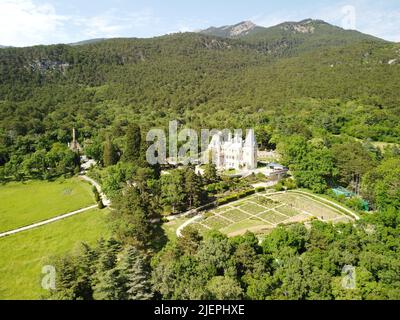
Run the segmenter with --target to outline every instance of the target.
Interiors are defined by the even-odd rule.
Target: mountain
[[[243,22],[233,26],[225,26],[218,28],[214,27],[201,31],[201,33],[224,38],[239,39],[247,43],[258,46],[259,50],[277,55],[291,55],[324,47],[333,47],[365,41],[380,42],[385,42],[384,40],[353,30],[348,30],[332,25],[321,20],[306,19],[298,22],[286,22],[272,27],[266,28],[258,26],[251,22]]]
[[[330,24],[322,20],[307,19],[297,22],[285,22],[269,28],[258,26],[250,21],[246,21],[233,25],[218,27],[213,27],[200,31],[200,33],[215,36],[226,38],[241,39],[254,42],[259,41],[275,41],[284,38],[303,38],[307,37],[311,38],[334,37],[343,39],[351,39],[384,41],[384,40],[353,30],[347,30]]]
[[[211,27],[207,29],[200,31],[200,33],[215,36],[226,38],[239,38],[266,30],[266,28],[261,27],[257,25],[250,21],[245,21],[235,25],[231,25],[220,27]]]
[[[71,43],[68,45],[75,46],[79,46],[88,44],[92,44],[104,41],[105,40],[107,39],[105,38],[97,38],[93,39],[90,39],[77,42],[73,43]]]

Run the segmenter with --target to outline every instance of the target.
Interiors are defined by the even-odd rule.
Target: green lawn
[[[227,218],[235,222],[238,222],[246,219],[251,217],[251,216],[237,209],[231,209],[233,210],[227,211],[226,213],[222,214]]]
[[[65,180],[63,179],[52,182],[42,181],[14,182],[4,185],[0,185],[0,197],[1,201],[0,212],[0,232],[4,232],[57,216],[95,204],[94,198],[89,184],[77,178],[73,178]]]
[[[207,226],[212,229],[218,230],[222,228],[226,227],[230,225],[230,223],[229,221],[219,217],[211,217],[202,222],[205,226]]]
[[[0,299],[40,299],[42,295],[46,293],[40,286],[43,266],[49,263],[52,256],[63,254],[71,250],[82,242],[91,244],[95,244],[100,237],[109,237],[109,232],[105,220],[108,210],[102,210],[95,209],[48,225],[0,239]]]
[[[240,209],[245,211],[251,214],[256,215],[261,213],[267,210],[266,209],[266,208],[250,202],[241,206]]]
[[[243,221],[233,224],[232,224],[225,228],[221,230],[223,232],[227,234],[244,230],[256,227],[263,226],[268,226],[266,223],[256,218],[250,218],[252,219],[244,220]]]

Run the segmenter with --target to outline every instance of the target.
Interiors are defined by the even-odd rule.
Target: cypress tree
[[[118,154],[117,149],[113,143],[110,137],[108,137],[105,142],[104,144],[103,159],[103,163],[105,167],[112,166],[110,165],[115,165],[118,161]]]
[[[134,161],[139,159],[140,158],[141,150],[141,132],[140,128],[136,125],[135,124],[131,124],[128,128],[126,134],[126,145],[125,149],[124,158],[127,161]]]
[[[219,181],[219,178],[217,170],[215,164],[214,164],[210,162],[210,163],[205,166],[204,173],[204,177],[207,182],[208,183],[210,184]]]
[[[197,175],[193,169],[194,168],[188,168],[185,173],[185,191],[187,195],[187,199],[189,208],[193,208],[197,207],[201,204],[202,190],[202,185],[201,178]]]

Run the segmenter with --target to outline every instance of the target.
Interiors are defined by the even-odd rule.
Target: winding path
[[[1,238],[32,229],[45,225],[59,221],[82,213],[96,208],[99,206],[97,204],[88,207],[64,214],[39,222],[23,227],[12,230],[6,232],[0,233],[0,238]],[[96,188],[99,193],[104,205],[107,207],[111,206],[111,202],[102,191],[101,186],[93,179],[85,175],[82,175],[78,177],[88,182]]]
[[[107,198],[107,197],[102,191],[102,189],[99,183],[93,179],[85,175],[81,175],[80,177],[81,179],[86,181],[93,185],[97,190],[99,193],[104,205],[108,208],[111,204],[111,200]]]

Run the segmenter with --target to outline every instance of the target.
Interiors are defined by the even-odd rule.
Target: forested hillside
[[[50,297],[58,299],[329,299],[395,299],[399,297],[399,270],[400,148],[400,45],[332,26],[320,21],[306,20],[299,23],[286,23],[269,29],[253,28],[238,38],[221,34],[182,33],[149,39],[119,39],[87,41],[73,45],[40,46],[28,48],[4,48],[0,50],[0,181],[47,179],[78,174],[80,157],[66,147],[75,127],[85,154],[98,162],[99,166],[88,173],[102,184],[103,190],[114,201],[109,223],[113,239],[101,241],[96,247],[83,246],[79,252],[56,260],[59,285]],[[168,175],[161,175],[161,166],[150,166],[145,160],[145,136],[149,128],[166,128],[170,120],[178,120],[180,127],[203,128],[255,128],[260,149],[276,149],[283,165],[288,166],[293,179],[285,179],[275,186],[276,190],[303,188],[344,203],[363,217],[358,223],[333,225],[316,221],[306,227],[297,223],[289,228],[277,228],[260,243],[253,234],[229,239],[218,232],[203,236],[189,228],[178,242],[165,237],[161,217],[186,211],[212,201],[247,195],[253,176],[241,180],[228,177],[220,178],[214,165],[206,164],[204,176],[197,175],[193,167],[171,170]],[[340,283],[342,267],[348,264],[355,266],[361,278],[355,291],[343,291]],[[365,213],[362,198],[336,197],[329,189],[337,186],[349,188],[369,202],[371,214]],[[101,209],[103,205],[97,191],[95,195]]]
[[[259,45],[246,42],[188,33],[167,36],[151,39],[118,39],[77,46],[58,45],[27,48],[9,48],[0,51],[0,110],[1,114],[0,131],[2,141],[1,160],[3,164],[19,149],[19,154],[34,151],[36,143],[44,143],[47,148],[55,141],[65,143],[70,140],[70,128],[75,125],[80,132],[80,139],[89,138],[102,129],[114,130],[130,116],[130,120],[140,120],[145,128],[176,118],[195,127],[230,126],[254,126],[277,113],[280,117],[289,118],[297,114],[297,122],[308,121],[312,118],[313,126],[308,126],[310,130],[321,129],[315,118],[328,117],[333,111],[341,120],[340,131],[362,138],[392,142],[398,142],[398,108],[400,45],[370,40],[333,48],[327,46],[289,57],[260,50]],[[32,140],[28,151],[21,150],[21,140]],[[318,107],[318,112],[311,111]]]
[[[400,143],[400,111],[399,107],[400,77],[400,45],[383,41],[352,31],[348,32],[320,21],[307,20],[298,24],[288,23],[264,30],[264,40],[273,45],[276,38],[284,39],[291,34],[297,40],[283,52],[263,50],[260,42],[262,33],[256,31],[238,39],[231,39],[192,33],[175,34],[151,39],[116,39],[91,42],[77,46],[61,45],[1,49],[0,54],[0,152],[1,178],[7,180],[35,176],[47,166],[39,161],[43,157],[51,158],[46,165],[56,174],[75,171],[76,159],[65,149],[71,138],[71,130],[74,126],[79,133],[78,138],[86,150],[93,145],[102,145],[110,134],[117,148],[123,153],[126,139],[125,134],[129,123],[139,124],[143,132],[152,127],[166,127],[170,120],[179,119],[180,125],[195,128],[241,128],[255,127],[261,148],[273,148],[286,137],[301,136],[307,141],[322,141],[326,148],[353,139],[366,142]],[[96,156],[100,161],[102,150],[96,150]],[[60,165],[60,161],[66,157],[70,160]],[[336,39],[341,39],[342,45],[337,45]],[[325,180],[337,179],[329,175]]]

